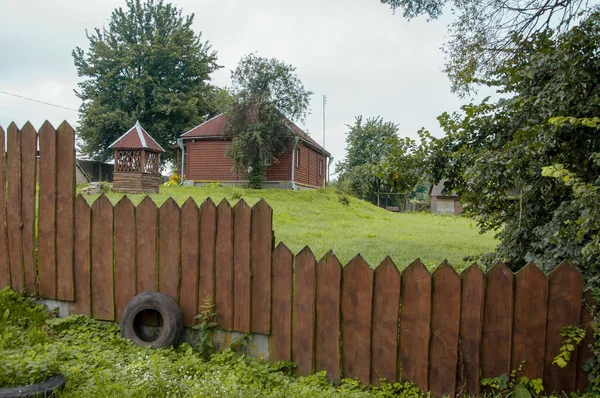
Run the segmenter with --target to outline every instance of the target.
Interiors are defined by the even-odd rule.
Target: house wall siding
[[[311,186],[318,187],[324,186],[325,173],[326,173],[325,157],[317,151],[301,142],[297,147],[300,151],[300,167],[295,167],[295,182]],[[323,176],[319,176],[319,161],[323,160]]]
[[[186,143],[186,178],[190,180],[199,181],[235,181],[237,178],[233,170],[234,163],[232,159],[226,156],[226,152],[230,144],[230,140],[198,140],[195,142]]]

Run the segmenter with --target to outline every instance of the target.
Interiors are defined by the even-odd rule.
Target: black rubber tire
[[[135,344],[139,346],[155,348],[168,348],[172,346],[176,347],[180,344],[184,326],[183,323],[183,315],[179,306],[173,299],[163,293],[155,292],[144,292],[134,297],[127,305],[123,313],[120,323],[121,336],[130,340]],[[162,318],[163,325],[160,334],[154,339],[145,339],[137,328],[135,323],[137,315],[146,310],[152,310],[158,312]]]
[[[39,383],[23,386],[4,388],[0,388],[0,398],[19,398],[50,397],[54,391],[64,388],[66,382],[64,375],[60,374]]]

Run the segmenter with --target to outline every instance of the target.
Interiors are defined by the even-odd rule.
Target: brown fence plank
[[[233,245],[234,253],[233,268],[234,272],[233,317],[233,329],[240,332],[247,333],[251,332],[251,283],[250,258],[251,209],[243,199],[240,199],[233,208],[234,236],[234,241]]]
[[[180,209],[174,198],[170,197],[161,205],[159,212],[159,291],[171,297],[176,301],[179,301],[179,291],[181,276],[180,271]]]
[[[103,194],[92,204],[91,239],[92,309],[92,314],[95,319],[112,321],[114,318],[114,300],[113,269],[113,207],[108,198]]]
[[[200,208],[200,248],[199,271],[198,298],[199,307],[208,299],[211,304],[215,304],[215,264],[216,242],[217,214],[217,209],[214,203],[210,199],[206,199],[202,204]]]
[[[217,223],[215,265],[215,300],[217,316],[217,321],[219,328],[227,330],[232,330],[233,326],[233,225],[232,210],[230,204],[224,198],[217,207]]]
[[[391,382],[397,381],[398,371],[398,327],[401,286],[401,275],[390,257],[386,257],[380,265],[376,268],[374,276],[373,309],[372,344],[371,384],[378,384],[381,377]]]
[[[57,151],[60,155],[57,159],[57,176],[56,229],[56,253],[57,275],[57,299],[69,301],[74,300],[73,273],[73,242],[74,220],[75,176],[75,131],[65,120],[57,129]]]
[[[316,286],[316,261],[313,254],[309,248],[305,247],[302,251],[295,256],[294,267],[293,300],[292,343],[292,360],[297,363],[296,374],[302,376],[306,376],[312,373],[313,369],[314,349],[315,296]]]
[[[587,360],[593,357],[593,353],[591,348],[594,343],[594,328],[593,318],[590,312],[596,304],[590,291],[584,293],[584,299],[582,304],[580,325],[583,327],[586,332],[586,337],[580,345],[578,349],[577,358],[577,373],[576,388],[580,395],[586,391],[588,384],[588,373],[583,368]]]
[[[569,325],[579,325],[580,319],[583,284],[583,279],[581,274],[577,269],[567,262],[563,262],[548,275],[549,282],[548,293],[548,303],[546,327],[546,346],[544,368],[544,385],[546,394],[563,391],[567,393],[575,391],[576,387],[576,376],[577,352],[573,353],[569,362],[565,368],[560,368],[552,363],[562,344],[563,339],[559,334],[562,328]]]
[[[482,377],[487,378],[497,377],[503,374],[509,374],[511,370],[511,352],[513,308],[513,273],[501,262],[492,267],[486,276],[486,284],[482,328],[481,357]]]
[[[57,163],[56,130],[47,120],[39,130],[39,145],[40,149],[39,162],[39,205],[38,228],[38,258],[39,292],[42,297],[56,299],[56,191]]]
[[[157,261],[158,249],[158,208],[152,199],[147,195],[136,208],[136,235],[137,271],[137,293],[150,292],[158,291],[158,265]]]
[[[430,331],[431,301],[431,276],[420,260],[416,260],[402,272],[402,300],[400,328],[400,363],[402,380],[412,381],[424,391],[428,391],[428,363]]]
[[[6,207],[5,209],[6,201],[5,202],[6,194],[6,164],[5,141],[5,130],[0,126],[0,289],[5,287],[10,286],[10,270],[8,258],[7,247],[6,222]]]
[[[191,326],[195,323],[194,318],[198,313],[198,286],[199,264],[199,239],[200,227],[199,210],[193,198],[189,197],[183,205],[181,211],[181,273],[180,306],[184,316],[184,322],[186,326]]]
[[[541,348],[545,346],[546,314],[548,283],[547,277],[533,263],[529,263],[515,275],[514,318],[512,344],[512,361],[511,370],[518,369],[523,361],[525,362],[523,375],[531,379],[543,378],[544,362],[544,350]]]
[[[251,258],[252,284],[252,309],[251,313],[252,319],[252,332],[266,334],[270,334],[271,314],[271,255],[273,247],[272,216],[273,213],[271,208],[263,198],[252,207]]]
[[[21,219],[21,175],[20,134],[14,122],[9,125],[7,132],[7,204],[6,209],[7,219],[8,255],[10,267],[12,289],[16,291],[21,291],[24,287],[24,278],[22,264]]]
[[[272,324],[271,333],[269,337],[269,358],[271,362],[282,361],[289,361],[292,357],[291,347],[292,319],[292,286],[293,264],[293,255],[287,247],[282,242],[273,250],[272,269]]]
[[[75,226],[74,249],[74,270],[76,294],[75,295],[75,300],[70,307],[70,312],[80,314],[91,316],[91,232],[91,208],[83,196],[79,195],[75,201]]]
[[[36,201],[36,179],[37,157],[37,133],[31,123],[27,122],[20,131],[21,159],[21,202],[23,265],[25,289],[29,292],[37,292],[36,279],[36,270],[35,225]]]
[[[458,377],[458,392],[477,396],[480,391],[480,355],[481,327],[483,309],[485,278],[483,273],[477,264],[473,264],[461,273],[461,308],[460,331],[460,355]]]
[[[429,385],[430,391],[434,397],[453,396],[456,389],[456,377],[458,354],[459,328],[460,322],[461,282],[457,272],[445,261],[433,274],[431,326]]]
[[[315,338],[315,370],[319,371],[326,370],[329,381],[335,384],[339,383],[341,373],[340,362],[340,308],[342,267],[336,256],[330,250],[318,263],[316,269],[316,315]]]
[[[341,309],[342,329],[342,369],[344,377],[357,379],[366,384],[370,383],[371,352],[372,299],[373,295],[373,271],[359,254],[343,268]]]
[[[129,198],[125,195],[117,204],[114,208],[114,250],[115,272],[115,317],[118,322],[127,304],[136,294],[136,260],[135,262],[136,237],[135,207]]]

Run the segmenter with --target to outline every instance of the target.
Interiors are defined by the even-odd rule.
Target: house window
[[[318,165],[319,176],[322,177],[323,175],[323,159],[320,159]]]
[[[296,148],[295,159],[297,169],[298,168],[300,167],[300,149],[298,148]]]
[[[271,164],[271,159],[272,158],[268,157],[264,159],[264,166],[270,166]]]

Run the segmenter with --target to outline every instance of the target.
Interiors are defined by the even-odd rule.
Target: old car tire
[[[19,398],[48,397],[52,396],[53,392],[63,388],[65,385],[65,375],[59,374],[39,383],[23,386],[4,388],[0,388],[0,398]]]
[[[134,297],[127,305],[123,313],[120,323],[121,336],[130,340],[135,344],[139,346],[158,348],[166,348],[179,345],[183,330],[183,315],[177,303],[171,298],[163,293],[153,292],[144,292]],[[163,324],[156,328],[158,332],[153,335],[147,331],[148,327],[142,324],[145,315],[155,315]]]

